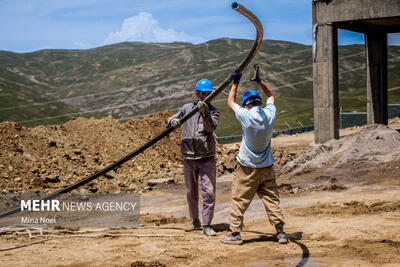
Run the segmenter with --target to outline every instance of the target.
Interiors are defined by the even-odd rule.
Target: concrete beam
[[[396,17],[400,16],[400,0],[335,0],[328,2],[322,2],[313,0],[313,6],[316,17],[315,18],[315,23],[323,24],[337,22],[352,21],[363,20],[378,19]]]
[[[395,33],[400,32],[400,16],[399,18],[395,20],[391,19],[386,20],[391,22],[386,24],[382,23],[378,23],[382,20],[366,21],[354,21],[348,22],[334,23],[334,26],[341,29],[344,29],[361,33],[365,34],[371,32],[372,32]]]
[[[316,36],[316,47],[313,66],[314,119],[315,133],[315,143],[322,143],[334,138],[339,139],[339,126],[338,83],[338,55],[337,32],[337,28],[327,25],[317,27]]]
[[[366,49],[367,67],[367,100],[368,124],[378,123],[388,125],[388,108],[387,110],[388,98],[387,94],[388,90],[388,85],[387,81],[388,77],[387,70],[387,33],[376,32],[374,33],[367,33],[365,36]]]

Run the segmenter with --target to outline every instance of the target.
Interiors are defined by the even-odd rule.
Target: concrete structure
[[[387,33],[400,32],[400,0],[313,0],[313,49],[314,109],[315,143],[321,143],[333,138],[339,139],[339,132],[338,69],[338,53],[337,32],[338,28],[359,32],[365,34],[365,41],[367,65],[367,107],[369,124],[376,123],[387,124]]]

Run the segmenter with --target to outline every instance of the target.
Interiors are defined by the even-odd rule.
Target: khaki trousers
[[[233,180],[232,189],[232,199],[229,214],[230,226],[231,232],[241,232],[243,225],[243,217],[246,210],[254,197],[256,193],[262,201],[265,207],[270,222],[273,226],[279,223],[284,223],[284,218],[280,208],[279,194],[275,178],[275,173],[272,166],[261,168],[253,168],[242,165],[238,163],[235,176]]]

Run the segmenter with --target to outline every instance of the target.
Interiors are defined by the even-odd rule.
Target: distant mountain
[[[232,69],[242,61],[253,44],[253,40],[227,39],[218,39],[196,45],[188,43],[123,43],[87,50],[45,50],[22,54],[0,51],[0,121],[11,120],[30,126],[45,124],[61,123],[78,116],[95,117],[103,117],[109,115],[122,120],[135,116],[167,109],[175,109],[194,98],[194,86],[197,80],[204,78],[211,80],[215,87],[228,77]],[[264,40],[254,62],[260,64],[262,77],[266,79],[278,94],[278,118],[277,127],[286,127],[285,121],[293,125],[298,119],[304,124],[310,124],[312,116],[312,55],[310,46],[281,41]],[[364,46],[360,45],[341,46],[339,50],[341,103],[344,110],[362,109],[365,104],[365,80],[366,76]],[[223,111],[224,118],[216,134],[234,134],[240,132],[238,125],[232,122],[233,115],[225,106],[228,89],[215,100],[215,105]],[[400,47],[389,47],[389,88],[400,86]],[[242,91],[257,88],[249,80],[252,70],[251,65],[244,74],[240,87]],[[394,90],[390,97],[397,101],[400,97],[399,90]]]

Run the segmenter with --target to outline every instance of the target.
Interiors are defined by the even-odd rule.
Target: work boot
[[[221,242],[225,244],[238,245],[244,244],[243,243],[243,241],[239,232],[233,232],[224,237],[220,239]]]
[[[200,220],[198,219],[193,219],[192,223],[189,225],[187,229],[184,230],[187,232],[188,232],[196,230],[200,230],[202,229]]]
[[[280,223],[276,225],[275,226],[277,232],[276,237],[278,243],[281,244],[287,244],[288,242],[288,237],[284,231],[283,230],[283,223]]]
[[[207,236],[216,236],[216,232],[209,226],[207,225],[208,226],[204,226],[203,233]]]

